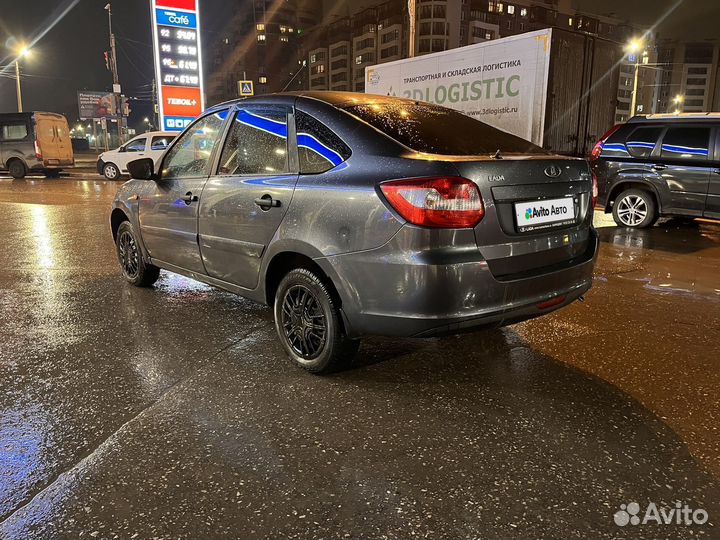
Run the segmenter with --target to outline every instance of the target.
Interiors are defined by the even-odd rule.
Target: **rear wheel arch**
[[[323,281],[338,307],[342,306],[341,298],[335,285],[331,278],[316,261],[307,255],[296,251],[283,251],[275,254],[267,265],[264,276],[265,298],[268,305],[272,306],[274,301],[275,295],[282,280],[289,272],[295,269],[303,268],[312,271]]]
[[[648,192],[653,198],[656,206],[656,210],[659,215],[662,211],[660,198],[655,187],[650,183],[639,181],[631,181],[629,180],[620,182],[613,186],[608,196],[605,208],[605,212],[608,213],[612,212],[612,205],[619,195],[625,191],[632,189],[636,189]]]

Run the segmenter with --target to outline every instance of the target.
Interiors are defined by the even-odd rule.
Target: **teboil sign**
[[[198,0],[152,0],[152,25],[156,74],[158,82],[158,102],[161,129],[168,131],[180,131],[192,122],[203,110],[203,88]]]

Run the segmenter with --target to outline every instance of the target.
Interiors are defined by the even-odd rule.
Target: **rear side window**
[[[288,130],[287,125],[287,113],[282,110],[241,109],[237,112],[229,131],[221,157],[219,169],[219,175],[267,175],[289,172],[287,145]]]
[[[332,131],[313,117],[301,111],[296,111],[296,125],[300,174],[316,174],[326,172],[348,159],[351,154],[349,147]]]
[[[481,155],[494,154],[498,149],[502,153],[547,154],[546,151],[530,142],[490,126],[459,112],[442,107],[424,103],[397,101],[380,101],[380,103],[352,105],[344,109],[412,150],[420,152],[448,155]]]
[[[633,131],[628,138],[626,144],[628,151],[633,157],[649,157],[652,153],[663,129],[662,127],[643,127]]]
[[[21,140],[25,139],[28,135],[28,128],[26,123],[10,123],[2,125],[2,140]]]
[[[662,157],[689,160],[695,160],[699,161],[708,159],[709,147],[710,129],[701,127],[670,127],[663,138],[661,153]]]
[[[173,136],[154,136],[151,140],[151,150],[163,150],[167,148],[174,138]]]

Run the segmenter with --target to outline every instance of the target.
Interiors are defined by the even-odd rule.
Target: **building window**
[[[264,34],[258,34],[257,39],[258,42],[265,42],[266,40],[266,35]]]
[[[267,77],[265,76],[260,76],[258,80],[259,83],[262,84],[267,84]]]
[[[385,59],[389,57],[398,55],[398,47],[399,46],[395,45],[381,51],[381,56],[380,54],[381,59]]]
[[[360,64],[362,63],[363,59],[362,55],[357,55],[355,59],[355,63],[359,65]]]
[[[261,23],[256,25],[256,29],[259,31],[265,31],[265,24],[264,24]]]
[[[571,17],[569,18],[568,19],[568,25],[571,26],[573,25],[573,18]]]
[[[288,29],[287,28],[286,26],[280,26],[280,32],[282,33],[286,33]]]
[[[515,6],[513,5],[508,5],[507,8],[507,13],[510,15],[514,15],[515,11]]]
[[[527,15],[527,10],[526,8],[522,8],[520,11],[520,15],[523,17],[526,17]]]
[[[280,36],[280,41],[284,42],[288,42],[289,40],[288,36]]]
[[[310,54],[310,63],[315,63],[317,60],[317,56],[316,54],[312,54],[311,56]]]

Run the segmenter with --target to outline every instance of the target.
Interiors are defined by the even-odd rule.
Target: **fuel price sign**
[[[151,0],[152,4],[154,48],[160,121],[163,131],[180,131],[192,122],[204,109],[198,0]]]

